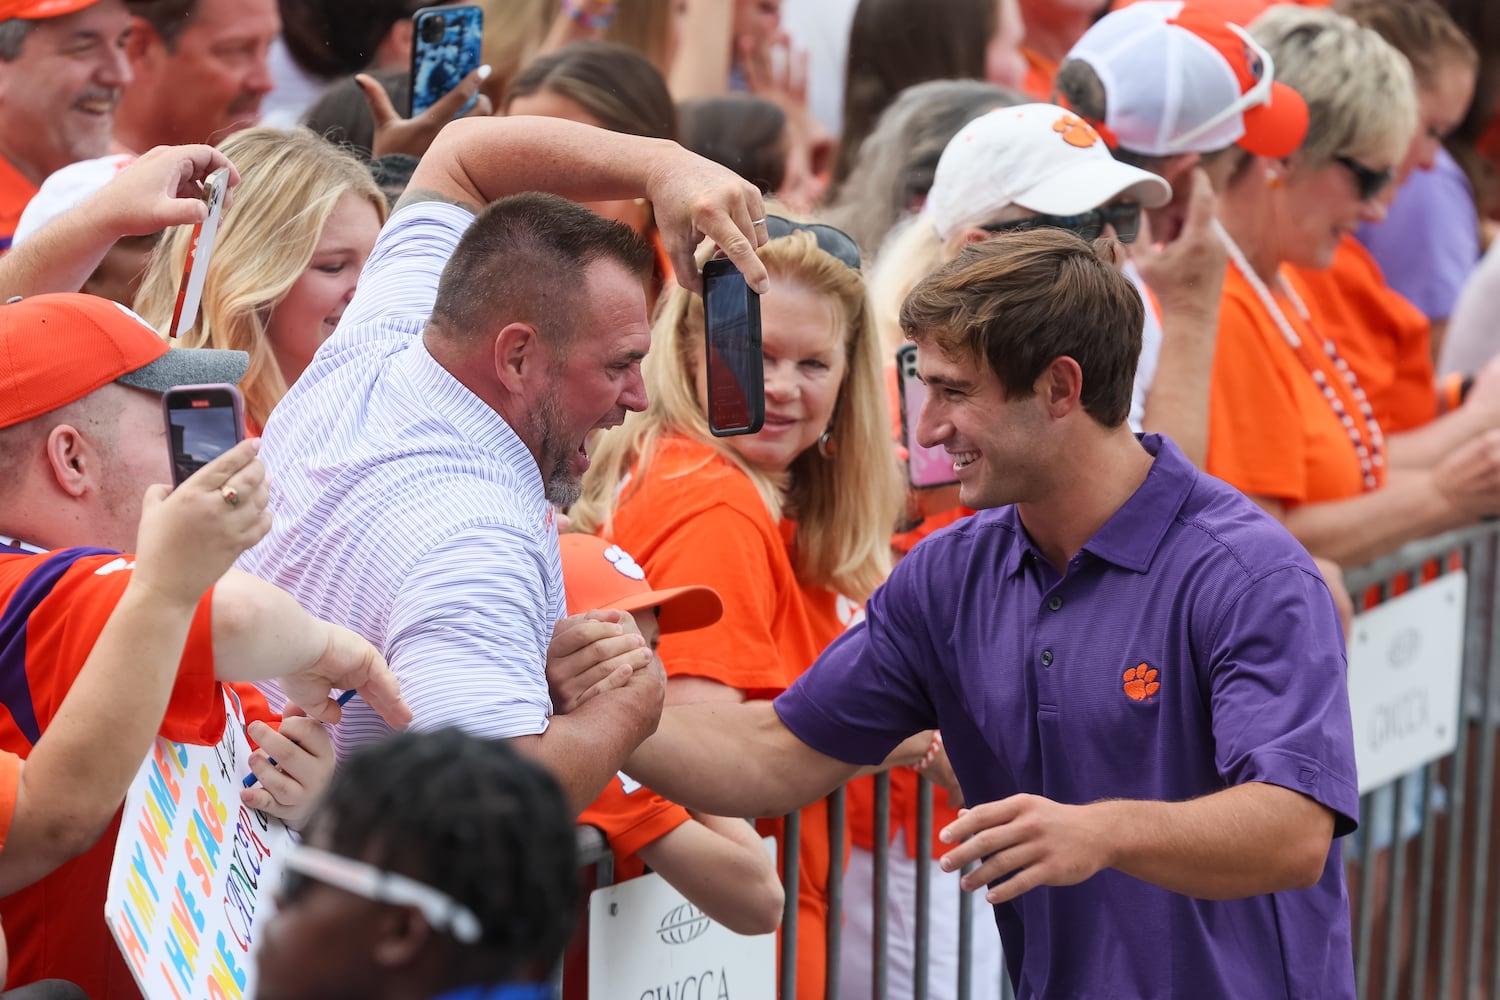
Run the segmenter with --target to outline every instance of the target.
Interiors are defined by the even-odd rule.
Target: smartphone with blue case
[[[409,117],[421,114],[457,86],[482,63],[483,17],[481,7],[469,5],[446,5],[419,9],[413,16],[413,33],[410,81],[411,98],[408,113]],[[457,113],[456,117],[467,113],[477,101],[477,91]]]

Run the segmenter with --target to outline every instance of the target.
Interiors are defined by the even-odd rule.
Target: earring
[[[831,426],[822,433],[817,442],[817,450],[820,456],[826,460],[830,459],[835,451],[835,447],[832,441],[832,432]]]
[[[1265,172],[1267,184],[1268,187],[1273,189],[1280,188],[1284,181],[1284,175],[1280,172],[1273,168],[1268,167]]]

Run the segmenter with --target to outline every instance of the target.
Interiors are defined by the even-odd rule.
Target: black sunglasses
[[[853,239],[841,230],[827,224],[795,222],[779,216],[768,215],[765,220],[768,239],[777,239],[799,231],[814,234],[818,248],[856,271],[860,270],[861,264],[860,252]]]
[[[1377,197],[1393,181],[1395,174],[1394,169],[1389,167],[1382,170],[1375,170],[1350,157],[1341,155],[1334,157],[1335,161],[1348,170],[1355,179],[1358,196],[1361,201],[1369,201]]]
[[[1131,243],[1138,237],[1142,208],[1138,202],[1125,202],[1103,206],[1080,214],[1064,216],[1043,214],[1021,219],[984,225],[979,227],[991,233],[1025,231],[1040,228],[1058,228],[1070,230],[1089,242],[1101,237],[1106,226],[1111,226],[1122,243]]]

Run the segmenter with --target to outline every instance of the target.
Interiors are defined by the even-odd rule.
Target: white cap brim
[[[1147,208],[1157,208],[1169,202],[1172,196],[1171,187],[1164,179],[1152,173],[1118,161],[1099,158],[1053,173],[1049,178],[1016,197],[1013,204],[1034,212],[1051,215],[1071,215],[1082,214],[1119,197],[1127,195]]]

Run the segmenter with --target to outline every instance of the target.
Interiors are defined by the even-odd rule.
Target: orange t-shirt
[[[663,635],[658,649],[670,675],[705,677],[737,689],[752,699],[772,699],[801,675],[827,646],[863,613],[857,603],[825,589],[802,584],[795,574],[793,554],[795,523],[774,521],[750,479],[707,445],[679,437],[664,439],[627,484],[613,523],[612,539],[634,555],[656,589],[707,584],[720,593],[727,612],[720,621],[703,629]],[[821,997],[824,991],[828,876],[831,864],[826,803],[821,800],[801,810],[798,899],[797,972],[799,997]],[[784,846],[781,820],[759,822],[758,829]]]
[[[1289,505],[1345,499],[1364,492],[1362,468],[1350,436],[1309,371],[1314,368],[1322,372],[1363,436],[1366,424],[1347,384],[1322,349],[1322,340],[1284,292],[1276,292],[1276,302],[1302,344],[1294,350],[1238,268],[1230,263],[1221,302],[1218,339],[1211,384],[1209,432],[1206,470],[1248,494],[1277,499]],[[1292,269],[1283,266],[1280,275],[1306,301],[1308,293]],[[1376,467],[1377,483],[1383,480],[1383,467]]]
[[[1353,367],[1385,433],[1395,433],[1421,427],[1434,419],[1439,409],[1431,348],[1431,326],[1424,313],[1388,285],[1376,261],[1352,235],[1344,235],[1330,268],[1320,270],[1296,269],[1309,294],[1308,304],[1318,329],[1334,341],[1345,360]]]
[[[0,254],[9,249],[22,213],[27,204],[36,194],[38,189],[8,161],[0,156]]]
[[[0,664],[7,678],[5,712],[0,712],[0,751],[24,758],[46,732],[132,575],[116,553],[74,548],[40,555],[0,555],[0,627],[16,641],[4,643]],[[94,845],[38,881],[0,900],[11,950],[8,982],[12,987],[44,978],[67,978],[97,1000],[122,1000],[140,995],[102,917],[107,883],[119,825],[119,813]],[[215,681],[209,597],[203,599],[193,620],[169,705],[158,732],[168,739],[209,745],[221,737],[225,721],[221,690]]]

